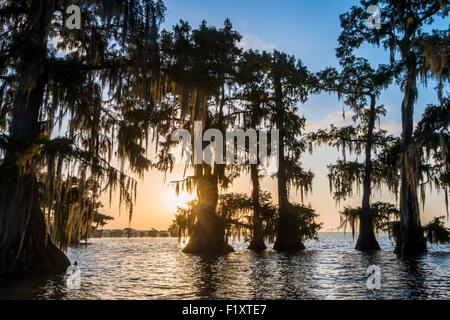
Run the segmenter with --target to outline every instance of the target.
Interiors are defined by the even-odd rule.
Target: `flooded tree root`
[[[189,242],[183,250],[183,253],[194,254],[220,255],[227,254],[235,250],[230,245],[225,242],[225,227],[221,218],[217,216],[214,211],[207,209],[200,209],[198,215],[198,220],[194,228],[194,230]]]
[[[372,230],[365,233],[360,233],[358,237],[358,240],[356,245],[355,250],[366,252],[377,251],[381,250],[381,249],[373,231],[374,230]]]
[[[264,251],[268,248],[267,247],[262,239],[257,240],[255,239],[251,241],[249,246],[248,249],[254,251],[259,252]]]
[[[7,226],[7,228],[2,228],[0,246],[0,274],[5,275],[13,275],[50,274],[64,273],[70,264],[69,260],[63,252],[53,244],[48,235],[43,213],[40,207],[36,178],[31,174],[23,176],[9,176],[3,175],[5,179],[1,183],[0,190],[4,191],[2,194],[2,203],[7,204],[2,208],[0,216]]]

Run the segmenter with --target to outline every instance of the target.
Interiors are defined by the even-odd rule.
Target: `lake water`
[[[70,248],[68,254],[71,261],[77,262],[81,272],[81,288],[76,290],[67,288],[66,277],[60,276],[44,279],[0,280],[0,299],[20,298],[29,299],[236,299],[450,299],[450,246],[429,247],[430,252],[418,258],[402,260],[392,253],[393,245],[387,236],[381,236],[380,241],[383,251],[373,254],[365,254],[353,250],[354,242],[350,235],[322,233],[319,241],[306,242],[307,250],[296,254],[283,254],[270,251],[260,254],[249,252],[245,243],[231,243],[237,251],[226,256],[215,258],[187,255],[181,252],[182,245],[174,238],[144,238],[126,239],[108,238],[91,240],[89,245]],[[367,268],[372,265],[381,267],[381,290],[372,291],[367,288]]]

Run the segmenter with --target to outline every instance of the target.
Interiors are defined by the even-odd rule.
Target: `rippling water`
[[[392,253],[393,245],[387,237],[380,237],[381,252],[374,254],[365,254],[353,250],[354,243],[351,237],[340,234],[321,234],[319,242],[308,242],[306,251],[294,254],[283,254],[270,251],[260,254],[247,251],[245,243],[233,243],[236,252],[224,257],[214,258],[188,255],[181,253],[182,244],[178,243],[177,239],[165,238],[113,239],[91,239],[89,245],[70,248],[67,254],[72,262],[77,261],[81,272],[81,290],[68,290],[65,277],[60,276],[48,279],[0,280],[0,299],[14,298],[37,299],[450,299],[450,246],[429,247],[430,252],[416,259],[400,260]],[[367,279],[366,270],[371,265],[380,265],[382,274],[381,290],[374,292],[367,289],[366,283]]]

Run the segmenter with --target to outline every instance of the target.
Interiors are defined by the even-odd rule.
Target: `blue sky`
[[[181,19],[188,21],[193,27],[197,27],[203,19],[213,26],[222,26],[225,19],[229,18],[238,32],[243,36],[242,47],[271,51],[275,49],[294,55],[301,60],[311,71],[316,72],[329,66],[338,66],[334,48],[338,47],[337,38],[340,32],[339,16],[359,1],[349,0],[281,0],[276,1],[264,0],[229,0],[225,1],[211,0],[164,0],[168,10],[164,27],[169,29]],[[175,208],[174,196],[166,196],[173,193],[167,182],[162,182],[162,173],[150,172],[140,184],[136,211],[132,225],[138,228],[165,228],[171,222]],[[336,204],[330,195],[327,176],[327,165],[336,161],[340,154],[334,150],[319,148],[311,155],[305,155],[304,165],[315,172],[314,193],[306,199],[320,213],[319,221],[324,223],[324,231],[336,228],[339,224],[339,217],[337,213],[345,204],[360,205],[359,194],[346,203]],[[299,113],[306,117],[309,130],[327,127],[332,123],[339,125],[347,124],[342,119],[343,104],[333,95],[322,94],[310,97],[306,104],[299,106]],[[398,86],[393,86],[381,96],[380,103],[384,104],[388,111],[387,117],[382,120],[382,127],[396,134],[400,134],[402,94]],[[427,201],[423,220],[428,221],[434,216],[445,215],[443,193],[439,195],[433,194]],[[437,101],[433,82],[429,82],[428,89],[421,87],[415,114],[416,121],[419,119],[426,105]],[[388,63],[389,54],[380,48],[365,47],[356,53],[370,60],[373,64]],[[248,192],[248,177],[242,177],[230,191],[239,192]],[[265,178],[262,183],[264,189],[271,191],[276,200],[276,183],[271,179]],[[374,200],[389,201],[395,203],[396,199],[383,190],[378,192]],[[126,214],[112,222],[114,226],[126,226],[127,222]],[[440,28],[448,28],[448,21],[439,20],[437,24]],[[183,172],[179,169],[172,177],[177,180],[179,174]],[[292,193],[292,200],[299,201],[299,196]]]
[[[205,0],[165,0],[168,10],[164,27],[169,29],[181,19],[188,21],[193,27],[197,27],[203,19],[212,25],[221,26],[227,17],[231,20],[235,28],[243,37],[243,47],[270,51],[274,49],[280,50],[293,55],[302,60],[311,71],[318,71],[328,66],[337,66],[337,60],[335,56],[335,49],[338,45],[337,38],[341,31],[338,17],[359,1],[352,0],[282,0],[278,1],[264,0],[229,0],[225,1]],[[333,97],[322,96],[312,97],[306,105],[300,108],[300,113],[305,114],[310,121],[316,121],[342,109]],[[400,118],[400,108],[402,97],[399,87],[394,87],[383,95],[382,100],[390,112],[386,120],[388,122],[398,122]],[[417,106],[416,119],[420,117],[426,105],[436,101],[436,94],[433,88],[435,83],[429,82],[429,90],[421,88]],[[366,47],[358,51],[358,55],[365,57],[375,64],[388,62],[388,53],[380,48]],[[447,24],[440,19],[436,24],[443,29]]]

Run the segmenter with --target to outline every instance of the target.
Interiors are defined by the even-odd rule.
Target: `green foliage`
[[[426,235],[428,241],[433,244],[446,244],[450,243],[450,230],[445,227],[445,223],[444,221],[445,217],[435,217],[432,222],[431,222],[423,227],[424,231]]]
[[[333,92],[337,94],[339,99],[344,98],[345,104],[349,106],[354,113],[356,118],[361,118],[367,125],[368,121],[368,117],[364,117],[363,113],[369,103],[367,99],[371,96],[377,97],[381,94],[382,90],[387,88],[392,82],[396,69],[386,65],[379,65],[377,69],[372,68],[368,60],[363,58],[358,58],[352,55],[340,57],[340,64],[342,69],[339,73],[335,68],[328,68],[317,73],[314,85],[318,91],[322,91]],[[377,116],[384,115],[385,111],[381,106],[376,111]]]
[[[444,99],[441,106],[429,105],[426,109],[414,132],[414,139],[417,152],[420,156],[420,188],[423,204],[425,201],[425,187],[429,186],[430,188],[441,189],[444,191],[446,207],[448,217],[449,211],[448,207],[449,202],[448,197],[448,192],[450,185],[450,100]]]
[[[418,40],[417,35],[423,36],[423,29],[428,25],[432,24],[435,17],[440,17],[444,18],[448,16],[449,6],[447,1],[435,0],[416,1],[412,0],[399,1],[379,0],[374,1],[370,0],[361,0],[359,5],[354,5],[347,13],[340,15],[341,25],[343,31],[338,39],[340,45],[337,51],[337,55],[343,58],[352,54],[353,50],[357,49],[366,42],[378,46],[382,46],[386,49],[390,50],[391,56],[391,61],[394,62],[396,50],[406,50],[408,46]],[[370,5],[377,5],[380,10],[381,25],[379,29],[375,28],[369,28],[367,22],[368,15],[367,10]]]
[[[162,69],[176,83],[172,89],[173,98],[166,104],[161,105],[160,113],[172,115],[169,121],[156,125],[161,135],[169,137],[173,129],[182,127],[192,132],[192,120],[203,120],[204,129],[214,128],[224,132],[227,128],[236,127],[258,129],[270,129],[275,126],[281,130],[281,135],[286,151],[283,161],[285,171],[290,173],[285,181],[286,185],[301,191],[302,196],[311,191],[313,173],[302,168],[300,164],[301,155],[307,148],[306,140],[301,136],[305,125],[305,119],[298,116],[297,104],[306,101],[310,88],[311,76],[303,65],[293,57],[277,51],[271,53],[251,51],[241,52],[236,45],[241,37],[232,30],[230,22],[226,21],[223,30],[209,27],[203,22],[198,29],[193,29],[183,20],[170,31],[163,31],[161,39],[163,55]],[[215,166],[214,171],[218,178],[218,183],[225,190],[239,173],[249,166],[227,166]],[[169,171],[174,168],[169,155],[169,150],[176,147],[177,143],[170,143],[168,138],[164,142],[160,143],[159,161],[155,166],[158,170]],[[197,182],[197,176],[191,176],[175,183],[178,189]],[[240,233],[239,229],[229,233]],[[219,216],[222,209],[219,202]],[[191,163],[186,167],[194,167]]]
[[[251,198],[245,194],[237,193],[228,193],[220,196],[219,202],[218,211],[225,224],[227,237],[240,238],[248,239],[252,231],[253,215],[253,202]],[[260,196],[259,200],[260,206],[260,217],[262,225],[262,231],[263,237],[271,241],[275,235],[275,230],[277,215],[277,210],[272,201],[272,195],[268,192],[260,192]]]
[[[95,229],[105,226],[110,221],[115,219],[112,217],[99,212],[104,207],[102,203],[98,201],[97,197],[99,185],[92,179],[87,180],[74,176],[65,177],[65,178],[60,177],[50,182],[59,186],[53,189],[59,191],[55,193],[47,191],[49,175],[42,175],[39,180],[42,208],[45,214],[49,233],[53,241],[61,248],[66,248],[73,243],[77,243],[81,240],[87,240]]]
[[[338,160],[336,164],[329,166],[330,193],[334,191],[334,198],[338,201],[353,196],[355,189],[359,192],[365,176],[370,170],[372,185],[380,187],[384,182],[391,186],[395,184],[395,175],[381,166],[381,161],[371,160],[372,154],[378,156],[395,143],[396,139],[384,130],[375,128],[375,122],[385,115],[386,111],[383,105],[376,106],[376,99],[387,86],[393,81],[394,70],[387,65],[380,65],[377,70],[373,69],[367,60],[350,55],[341,58],[342,71],[340,72],[333,68],[329,68],[317,73],[315,86],[321,91],[335,92],[341,100],[343,96],[345,104],[349,107],[353,114],[352,118],[354,125],[338,128],[332,125],[327,129],[321,129],[309,135],[310,144],[326,145],[337,149],[342,152],[343,160]],[[368,163],[347,160],[349,154],[357,157],[365,155],[365,162],[369,160],[370,168],[366,167]],[[370,154],[367,154],[369,148]]]
[[[168,231],[171,237],[179,237],[180,239],[180,230],[176,222],[171,222],[173,223],[169,226]]]
[[[328,166],[329,170],[328,179],[329,177],[329,182],[330,192],[333,192],[333,197],[338,201],[345,200],[354,196],[354,190],[356,189],[359,195],[360,188],[364,177],[364,165],[358,162],[354,161],[354,162],[338,160],[336,164]]]
[[[404,94],[402,113],[403,134],[400,146],[393,146],[397,152],[396,162],[390,159],[390,176],[394,177],[393,172],[401,169],[405,178],[405,182],[415,190],[419,188],[419,180],[424,178],[422,170],[428,175],[430,159],[428,154],[423,153],[424,149],[421,140],[426,137],[418,138],[419,132],[412,140],[413,126],[413,112],[417,97],[417,81],[419,77],[426,84],[428,78],[434,78],[438,80],[438,95],[441,105],[445,105],[443,94],[444,85],[449,79],[448,62],[449,34],[448,30],[434,30],[430,33],[426,32],[437,17],[446,18],[449,13],[449,6],[448,1],[433,0],[419,1],[408,0],[402,1],[395,1],[381,0],[373,1],[361,0],[359,5],[354,6],[346,13],[340,16],[342,31],[339,39],[338,57],[344,60],[351,58],[354,51],[366,43],[379,46],[389,50],[392,69]],[[367,27],[367,9],[369,5],[377,5],[380,10],[381,28],[377,29]],[[421,190],[422,202],[424,202],[425,191],[422,183]],[[440,162],[439,153],[431,153],[437,156],[436,160]],[[424,133],[419,124],[418,131]],[[414,208],[414,214],[418,215],[418,210]]]
[[[376,233],[385,232],[391,234],[393,226],[399,218],[400,213],[396,206],[392,204],[382,202],[372,203],[370,209],[371,217],[373,220],[374,229]],[[340,226],[339,228],[344,230],[345,233],[349,229],[351,230],[353,238],[354,238],[357,229],[361,214],[362,209],[359,207],[355,208],[347,207],[342,211],[340,213]]]
[[[446,244],[450,243],[450,230],[445,227],[444,216],[440,217],[436,217],[429,223],[421,228],[421,229],[425,236],[427,240],[430,244]],[[393,222],[390,226],[389,233],[394,239],[398,239],[400,235],[401,230],[400,229],[401,227],[400,222]]]
[[[43,1],[6,1],[1,6],[10,10],[0,11],[0,151],[3,159],[14,159],[14,165],[39,177],[42,185],[41,205],[58,246],[65,247],[72,235],[86,235],[93,224],[101,225],[110,218],[99,214],[98,197],[104,192],[119,191],[119,202],[125,206],[131,220],[136,193],[136,180],[124,173],[129,171],[140,177],[151,167],[168,173],[175,168],[169,153],[178,145],[166,139],[174,129],[182,127],[192,131],[193,121],[202,120],[205,128],[219,128],[222,132],[233,126],[258,129],[275,127],[280,130],[283,148],[282,153],[278,178],[289,188],[300,189],[301,197],[312,190],[313,173],[301,167],[301,157],[309,145],[304,133],[306,119],[298,115],[298,107],[314,91],[336,92],[353,111],[354,126],[321,130],[308,137],[314,142],[340,148],[344,159],[329,167],[330,188],[337,200],[352,196],[362,183],[365,174],[371,173],[371,187],[386,184],[392,190],[398,190],[398,165],[408,163],[406,156],[412,155],[419,167],[408,170],[408,180],[415,182],[420,168],[421,188],[428,183],[447,190],[449,183],[449,102],[443,98],[443,86],[448,80],[448,32],[439,30],[426,35],[422,30],[437,16],[448,17],[448,3],[440,0],[412,1],[364,0],[341,17],[342,32],[337,51],[342,70],[328,68],[313,77],[299,59],[281,52],[242,52],[238,45],[241,38],[227,19],[221,28],[209,26],[204,20],[196,30],[182,20],[170,31],[158,31],[166,10],[162,1],[143,0],[129,1],[82,1],[83,28],[69,32],[64,26],[64,6],[47,7]],[[422,78],[437,77],[440,106],[430,106],[419,123],[410,149],[403,151],[398,140],[373,126],[387,112],[383,106],[372,103],[391,82],[396,75],[409,101],[416,99],[415,75],[406,74],[412,64]],[[218,212],[225,222],[228,233],[239,236],[248,232],[251,224],[251,200],[244,194],[225,194],[219,200]],[[29,93],[37,88],[42,88],[35,118],[29,121],[36,131],[28,137],[13,127],[27,127],[28,121],[16,118],[16,93],[21,89]],[[315,238],[320,225],[315,223],[316,214],[312,208],[293,203],[290,208],[296,217],[302,240]],[[367,42],[390,49],[392,66],[381,65],[374,69],[366,59],[353,57],[353,51]],[[260,193],[265,237],[273,237],[278,213],[269,194]],[[173,225],[184,235],[190,235],[196,219],[196,203],[191,203],[187,209],[180,209]],[[229,164],[210,168],[222,188],[226,189],[243,169]],[[393,207],[377,203],[371,209],[377,230],[384,230],[395,214]],[[367,6],[376,3],[381,9],[381,30],[367,28]],[[46,36],[39,45],[34,42],[35,34],[29,34],[43,14],[43,9],[49,10],[47,23],[39,31]],[[193,191],[200,178],[197,174],[176,183],[177,193],[182,189]],[[364,164],[347,160],[346,152],[359,157],[366,149],[377,158]],[[154,164],[146,157],[151,131],[158,150],[158,161]],[[350,209],[342,214],[353,231],[360,209]],[[396,51],[400,51],[401,60],[394,64]],[[288,191],[279,191],[288,203]],[[33,60],[33,56],[43,56],[42,61]]]
[[[218,212],[224,223],[226,228],[226,236],[228,237],[248,239],[252,231],[252,223],[253,219],[252,212],[253,206],[251,198],[245,194],[237,193],[228,193],[220,196],[218,208]],[[299,237],[304,241],[312,239],[318,240],[318,232],[322,225],[315,222],[318,216],[314,209],[309,206],[295,203],[291,205],[292,213],[295,217],[298,228]],[[278,212],[276,206],[273,204],[271,194],[267,192],[260,192],[260,217],[262,221],[262,227],[263,237],[272,243],[276,235],[276,226],[278,218]],[[174,232],[176,231],[180,237],[191,236],[196,220],[196,202],[191,202],[187,209],[179,208],[175,218],[170,228]]]
[[[248,232],[251,228],[251,224],[252,200],[246,194],[238,193],[228,193],[220,196],[218,208],[218,213],[224,222],[227,237],[232,236],[240,239],[243,235],[246,239],[248,236]]]
[[[176,231],[179,238],[184,237],[190,236],[193,231],[196,219],[196,215],[197,203],[196,201],[192,201],[187,204],[187,208],[178,208],[177,212],[170,228],[172,236],[174,236],[172,232]]]
[[[98,212],[95,212],[94,215],[94,221],[93,219],[94,227],[97,228],[101,228],[105,226],[108,222],[114,220],[114,218],[110,216],[102,214]]]
[[[269,81],[270,89],[268,96],[270,111],[270,120],[280,132],[280,148],[284,149],[279,151],[279,170],[277,175],[277,179],[286,180],[281,182],[288,188],[300,189],[302,196],[312,191],[312,181],[315,173],[303,169],[301,165],[301,156],[308,149],[308,144],[306,138],[303,133],[305,127],[306,119],[298,115],[298,105],[307,101],[308,96],[312,91],[313,78],[307,68],[302,64],[301,60],[296,60],[294,56],[291,56],[281,52],[275,51],[271,54],[265,54],[267,61],[267,76]],[[287,202],[288,196],[283,190],[278,190],[281,195],[283,202]]]
[[[296,218],[296,223],[298,227],[299,236],[302,242],[309,240],[318,240],[318,231],[322,228],[322,223],[319,224],[315,222],[318,216],[315,210],[310,206],[306,206],[302,204],[293,203],[291,205],[291,209]]]

